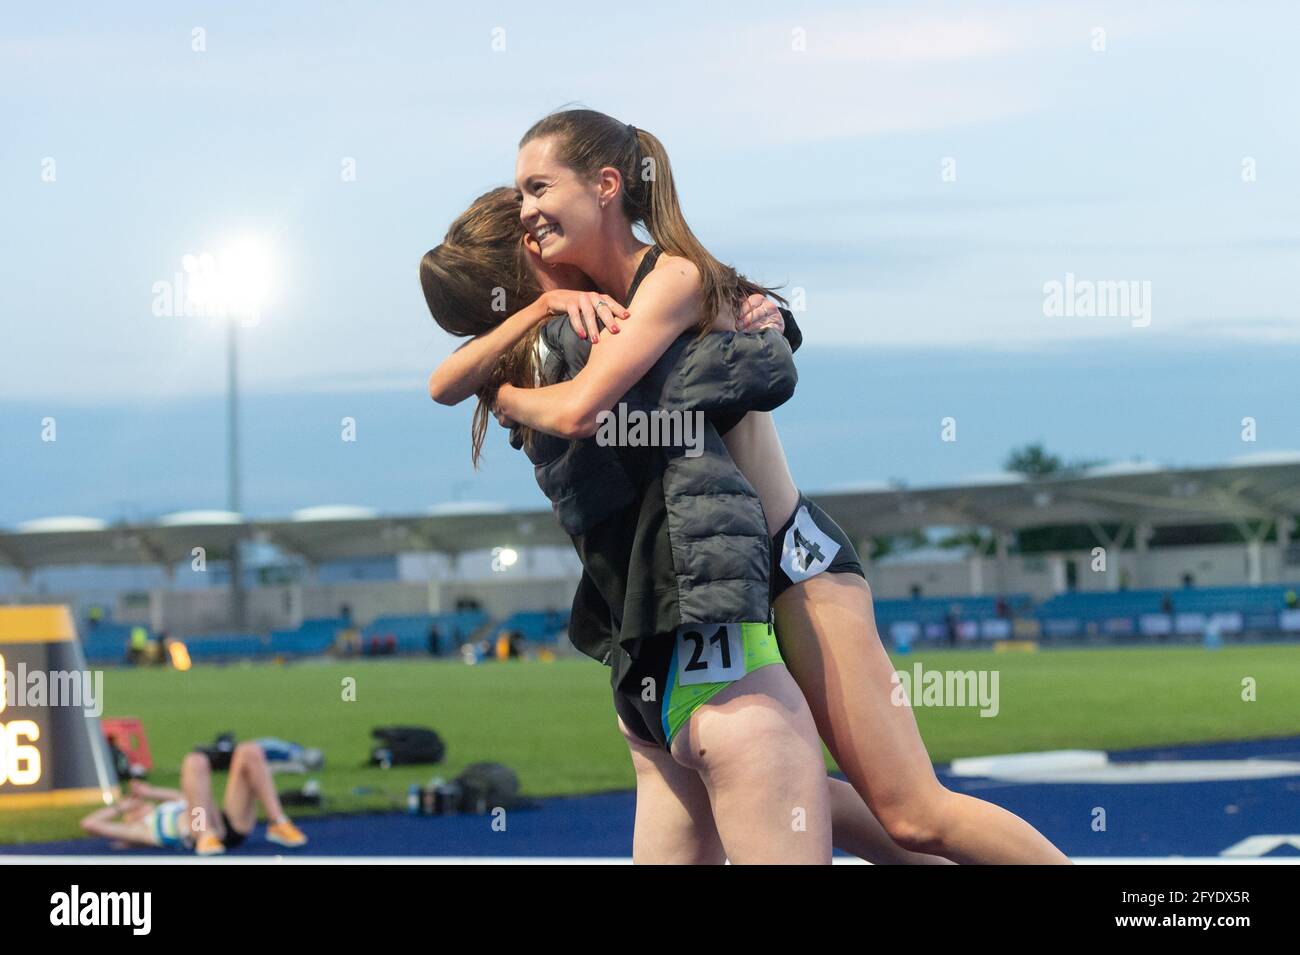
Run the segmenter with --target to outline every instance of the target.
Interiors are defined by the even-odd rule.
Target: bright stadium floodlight
[[[221,298],[227,318],[233,320],[238,317],[244,325],[256,325],[260,318],[260,311],[271,295],[274,275],[274,262],[266,243],[254,237],[244,237],[231,242],[219,253],[216,264],[217,278]]]
[[[185,276],[185,292],[184,315],[207,315],[216,312],[220,304],[219,300],[220,290],[218,286],[216,259],[209,251],[198,254],[185,254],[182,258],[182,265]]]
[[[237,328],[256,326],[260,321],[261,310],[270,299],[275,272],[274,261],[267,243],[256,237],[242,237],[226,243],[216,255],[209,252],[185,255],[182,260],[187,286],[187,316],[192,306],[197,314],[224,319],[227,327],[228,417],[228,509],[234,514],[241,515],[238,423]],[[238,533],[231,545],[231,595],[233,624],[241,631],[246,622],[241,541]]]
[[[495,547],[492,552],[492,570],[499,573],[504,572],[518,561],[518,554],[513,548],[505,547]]]
[[[243,237],[227,242],[217,254],[206,252],[183,255],[182,264],[185,276],[186,313],[235,321],[247,327],[257,325],[263,308],[272,296],[276,265],[267,243],[255,237]]]

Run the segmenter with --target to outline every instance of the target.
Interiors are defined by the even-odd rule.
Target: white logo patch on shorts
[[[793,523],[784,536],[780,565],[785,574],[796,584],[825,571],[832,563],[840,548],[840,544],[824,533],[813,520],[806,505],[800,504]]]

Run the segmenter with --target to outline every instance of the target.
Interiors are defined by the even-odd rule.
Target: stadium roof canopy
[[[1271,521],[1300,514],[1300,453],[1256,456],[1209,468],[1168,469],[1140,462],[1106,465],[1073,476],[1032,479],[1017,473],[992,475],[958,485],[924,488],[850,489],[817,495],[817,500],[855,539],[905,532],[924,527],[988,527],[1000,532],[1067,524],[1147,524],[1153,527]]]
[[[1185,525],[1271,521],[1300,514],[1300,455],[1255,455],[1212,468],[1167,469],[1143,463],[1104,466],[1075,476],[1030,479],[1018,474],[996,474],[952,485],[914,488],[880,485],[817,493],[816,498],[855,540],[931,527],[986,527],[1003,532],[1059,524]],[[151,564],[167,566],[191,559],[194,547],[203,547],[208,559],[225,558],[238,534],[265,542],[315,563],[426,551],[453,554],[496,547],[568,546],[568,540],[548,510],[511,510],[463,501],[411,515],[379,515],[365,507],[308,507],[284,519],[243,521],[239,515],[224,511],[187,511],[146,524],[110,525],[92,518],[58,517],[30,521],[0,535],[0,564],[27,570],[53,565],[90,564]]]

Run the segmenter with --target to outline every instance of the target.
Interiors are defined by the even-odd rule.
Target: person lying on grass
[[[256,826],[259,802],[268,820],[267,841],[288,848],[299,848],[307,843],[307,838],[287,817],[280,802],[264,752],[256,743],[247,742],[239,744],[232,753],[230,772],[221,808],[217,810],[212,788],[210,758],[201,752],[189,752],[181,763],[181,790],[153,786],[136,779],[130,783],[130,796],[83,818],[80,825],[86,832],[113,840],[114,847],[143,846],[192,850],[202,856],[217,855],[240,846]]]

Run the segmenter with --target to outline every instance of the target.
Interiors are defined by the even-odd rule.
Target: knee
[[[265,763],[265,753],[258,744],[250,742],[244,742],[237,745],[232,754],[232,772],[240,767],[253,766]]]
[[[912,852],[942,855],[948,838],[947,823],[952,793],[941,786],[936,786],[934,790],[918,797],[909,795],[905,798],[889,798],[873,808],[881,825],[893,841],[901,848]]]
[[[210,774],[210,762],[206,754],[198,752],[190,752],[183,758],[181,769],[182,777],[197,778],[207,778]]]

